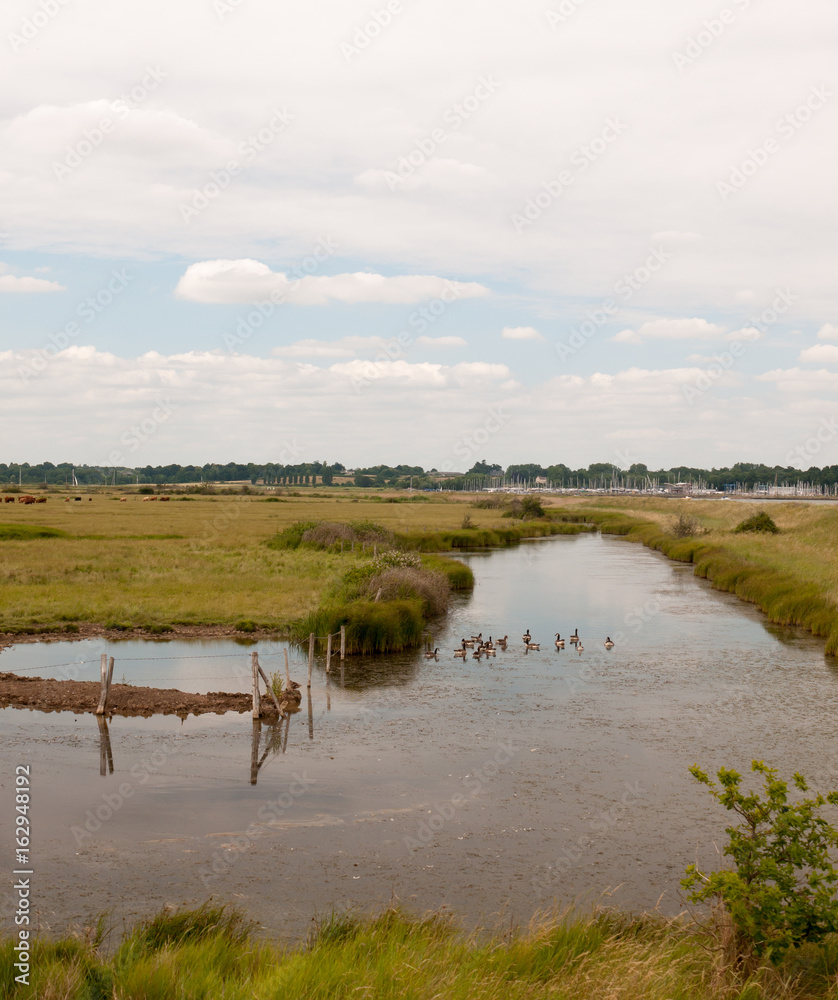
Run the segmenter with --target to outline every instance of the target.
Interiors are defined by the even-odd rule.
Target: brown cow
[[[37,504],[38,503],[46,503],[48,498],[46,497],[40,497],[36,499]]]
[[[15,497],[13,496],[6,496],[3,498],[5,503],[11,503],[15,502]]]

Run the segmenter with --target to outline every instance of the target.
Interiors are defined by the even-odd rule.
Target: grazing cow
[[[162,502],[171,500],[171,497],[167,496],[162,496],[158,499]]]
[[[36,499],[37,504],[38,503],[46,503],[48,498],[46,497],[40,497]]]
[[[118,499],[120,499],[120,502],[127,502],[127,498],[123,497]]]
[[[82,497],[74,497],[73,500],[76,501],[81,501],[82,499]]]
[[[5,496],[4,498],[4,502],[7,503],[14,503],[15,501],[15,497],[13,496]]]
[[[35,497],[28,495],[24,495],[18,498],[18,502],[26,504],[33,503],[37,500]]]

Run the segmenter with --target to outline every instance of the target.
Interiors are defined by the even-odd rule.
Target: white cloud
[[[383,190],[394,192],[412,192],[424,189],[457,194],[480,193],[496,182],[485,168],[471,163],[464,163],[457,160],[433,157],[417,166],[404,171],[369,168],[353,178],[356,184],[372,192]]]
[[[206,303],[254,303],[281,296],[283,302],[307,305],[327,305],[331,301],[356,304],[365,303],[414,304],[438,297],[446,301],[489,295],[489,290],[481,284],[457,282],[429,275],[410,275],[390,277],[364,272],[326,276],[308,275],[300,279],[292,278],[281,272],[274,272],[266,265],[255,259],[203,261],[190,265],[178,283],[175,293],[179,298]]]
[[[664,242],[672,244],[686,244],[695,242],[702,238],[700,234],[694,232],[674,230],[666,230],[654,233],[651,237],[652,243]]]
[[[271,351],[272,357],[285,358],[351,358],[360,353],[364,353],[382,349],[386,343],[385,338],[377,336],[366,337],[356,336],[350,336],[331,341],[327,341],[316,339],[304,339],[288,345],[280,345]]]
[[[680,319],[660,319],[647,322],[638,327],[637,330],[627,329],[619,332],[612,338],[613,342],[639,344],[648,339],[684,340],[691,339],[708,340],[719,339],[725,334],[725,327],[700,318],[684,318]]]
[[[838,326],[830,323],[826,323],[817,331],[817,339],[824,340],[838,340]]]
[[[824,344],[814,345],[801,351],[799,360],[804,363],[838,364],[838,345]]]
[[[535,328],[528,326],[519,326],[517,327],[504,327],[502,331],[502,337],[506,339],[515,340],[546,340]]]
[[[20,294],[57,292],[66,290],[65,286],[53,281],[27,276],[16,276],[5,273],[0,273],[0,293],[9,293]],[[5,272],[8,268],[4,265],[0,265],[0,271]]]

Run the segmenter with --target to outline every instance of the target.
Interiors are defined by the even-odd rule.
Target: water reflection
[[[104,776],[114,773],[114,764],[109,731],[107,722],[104,717],[97,715],[96,720],[98,725],[100,737],[99,741],[100,753],[100,775]]]
[[[290,714],[285,719],[281,718],[274,724],[263,723],[261,719],[252,719],[251,763],[250,768],[250,785],[257,785],[258,774],[270,754],[286,753],[291,719]],[[263,728],[267,730],[265,747],[260,758],[259,752]]]

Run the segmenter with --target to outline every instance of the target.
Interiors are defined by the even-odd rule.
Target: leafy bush
[[[725,828],[730,840],[723,852],[734,860],[735,868],[706,874],[690,864],[682,883],[693,903],[719,901],[731,919],[735,930],[734,946],[738,960],[748,963],[763,955],[778,963],[789,949],[807,942],[816,943],[838,929],[838,901],[835,896],[838,874],[828,851],[838,845],[838,831],[818,813],[825,804],[838,805],[838,791],[788,803],[788,783],[777,778],[776,770],[755,759],[750,769],[764,778],[764,795],[742,793],[740,773],[722,767],[717,773],[718,786],[696,764],[689,769],[695,779],[706,786],[715,800],[742,819],[743,826]],[[795,772],[792,781],[798,792],[810,790],[803,776]]]
[[[739,523],[734,530],[736,533],[753,532],[762,532],[775,534],[780,531],[771,517],[765,511],[761,511]]]
[[[526,495],[523,499],[516,497],[510,502],[509,509],[501,516],[523,520],[527,520],[544,517],[545,512],[541,503],[538,498]]]

